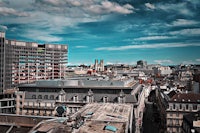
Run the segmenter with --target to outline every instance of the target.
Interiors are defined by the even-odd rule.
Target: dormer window
[[[76,102],[78,102],[78,96],[77,95],[73,97],[73,101]]]
[[[103,98],[103,102],[106,103],[108,102],[108,97],[106,96],[104,97]]]

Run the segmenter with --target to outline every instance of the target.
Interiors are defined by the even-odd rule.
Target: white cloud
[[[149,3],[145,3],[145,6],[149,9],[150,9],[154,10],[155,8],[155,6],[154,5]]]
[[[198,43],[162,43],[158,44],[152,44],[136,45],[131,45],[123,46],[107,47],[101,47],[94,49],[97,51],[119,51],[131,49],[149,49],[160,48],[164,48],[177,47],[181,47],[196,46],[200,46],[200,44]]]
[[[77,48],[87,48],[87,46],[83,46],[79,45],[81,46],[74,46]]]
[[[133,13],[133,11],[134,7],[129,4],[124,5],[122,6],[117,3],[108,1],[103,1],[100,3],[95,3],[95,4],[82,8],[86,11],[90,11],[87,13],[92,14],[90,13],[94,14],[92,13],[96,14],[101,15],[112,13],[127,14]]]
[[[155,63],[159,64],[172,63],[174,62],[171,60],[154,60]]]
[[[200,58],[195,60],[198,62],[200,62]]]
[[[199,24],[199,22],[192,20],[180,19],[175,20],[177,21],[172,22],[172,24],[168,26],[186,26]]]
[[[16,10],[12,8],[4,7],[0,7],[0,15],[7,16],[11,16],[9,15],[13,16],[26,17],[29,15],[25,12],[21,12]]]
[[[43,6],[46,8],[44,9],[52,12],[53,11],[59,11],[66,12],[66,13],[71,10],[73,10],[73,14],[77,12],[77,11],[84,16],[85,15],[97,15],[95,14],[102,15],[111,13],[128,14],[133,13],[133,6],[129,4],[121,5],[115,2],[111,2],[107,0],[100,1],[98,0],[83,0],[79,1],[69,0],[46,0],[40,1],[42,0],[36,0],[36,3],[40,3],[37,5],[42,6]],[[48,7],[49,6],[51,7]],[[59,8],[56,8],[57,7]]]
[[[178,35],[191,36],[199,36],[200,34],[200,28],[195,28],[191,29],[185,29],[177,31],[170,32],[171,35]]]
[[[26,31],[23,33],[19,35],[30,39],[31,40],[38,41],[36,42],[40,41],[46,43],[50,43],[55,42],[62,41],[62,38],[61,37],[57,37],[52,35],[47,31],[44,31],[32,29],[27,31]]]
[[[184,65],[192,64],[196,64],[194,61],[190,60],[186,60],[181,63],[182,64],[186,64]]]
[[[26,32],[30,32],[28,31],[33,29],[38,31],[42,29],[47,29],[42,31],[43,36],[37,36],[36,39],[43,40],[47,40],[48,38],[52,41],[55,40],[59,41],[61,37],[52,37],[51,33],[52,34],[57,33],[57,34],[67,32],[67,27],[79,28],[75,26],[80,23],[91,22],[102,21],[100,20],[107,19],[103,16],[109,17],[108,16],[113,13],[124,14],[128,14],[132,13],[134,9],[131,5],[127,4],[121,5],[116,2],[111,2],[107,0],[99,1],[101,0],[76,0],[78,1],[70,0],[43,0],[25,1],[21,0],[17,1],[7,0],[7,3],[0,3],[5,5],[2,6],[4,7],[0,7],[0,16],[5,16],[1,21],[1,25],[18,24],[24,24],[24,27],[19,30]],[[25,34],[20,34],[24,37],[28,36]],[[31,33],[27,35],[32,37]],[[44,35],[47,35],[45,39]]]
[[[115,29],[117,32],[126,32],[134,27],[132,26],[134,25],[127,23],[122,23],[124,24],[117,25]]]
[[[6,31],[8,29],[7,26],[1,25],[0,26],[0,30]]]
[[[186,3],[182,3],[170,4],[166,3],[168,4],[162,4],[164,3],[160,4],[157,4],[156,6],[157,8],[162,10],[166,12],[170,12],[179,14],[189,16],[193,16],[194,14],[194,12],[193,12],[187,8],[187,7]]]
[[[127,64],[131,65],[135,65],[137,63],[135,62],[121,62],[117,61],[109,62],[110,61],[106,62],[106,65],[111,65],[116,64],[114,65],[118,64],[119,65],[124,64],[128,65]]]
[[[135,40],[139,41],[152,40],[156,40],[169,39],[173,38],[175,37],[165,36],[149,36],[147,37],[142,37],[134,39]]]

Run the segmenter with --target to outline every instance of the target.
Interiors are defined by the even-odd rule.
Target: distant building
[[[193,77],[193,75],[191,71],[187,70],[182,70],[184,71],[179,71],[178,75],[180,80],[183,81],[187,81],[192,79]]]
[[[147,66],[147,61],[146,61],[141,60],[137,61],[137,68],[146,68]]]
[[[100,72],[104,71],[104,61],[102,60],[100,60],[99,64],[97,59],[95,59],[94,69],[97,71],[101,71]]]
[[[172,73],[172,69],[170,67],[166,66],[162,66],[154,68],[154,74],[157,75],[170,75]]]
[[[200,73],[199,72],[195,72],[197,73],[194,73],[193,78],[194,83],[193,88],[194,92],[195,92],[199,93],[200,91]]]
[[[65,76],[65,70],[67,59],[68,47],[65,45],[61,45],[45,44],[43,45],[32,42],[28,42],[13,40],[7,40],[4,33],[0,31],[0,98],[0,112],[13,112],[14,102],[14,97],[13,97],[15,89],[14,88],[20,84],[31,83],[42,79],[46,80],[47,79],[63,79]]]

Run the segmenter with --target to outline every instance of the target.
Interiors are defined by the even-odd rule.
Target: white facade
[[[155,74],[166,75],[170,75],[172,73],[172,69],[169,67],[165,66],[161,66],[161,67],[154,68],[154,72]]]

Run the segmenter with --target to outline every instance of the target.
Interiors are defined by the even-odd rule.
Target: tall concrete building
[[[138,61],[137,62],[137,67],[140,68],[146,68],[147,66],[147,61],[140,60]]]
[[[41,79],[45,80],[50,79],[63,79],[65,75],[65,68],[67,63],[67,59],[68,49],[67,45],[42,44],[40,44],[33,42],[28,42],[13,40],[7,40],[4,32],[0,32],[0,92],[1,98],[0,96],[0,101],[6,97],[4,96],[8,93],[12,93],[10,91],[15,87],[20,84],[27,83],[31,83]],[[3,104],[4,105],[6,106],[10,104]],[[0,103],[0,109],[2,104]],[[11,97],[13,96],[9,96],[7,97]]]

